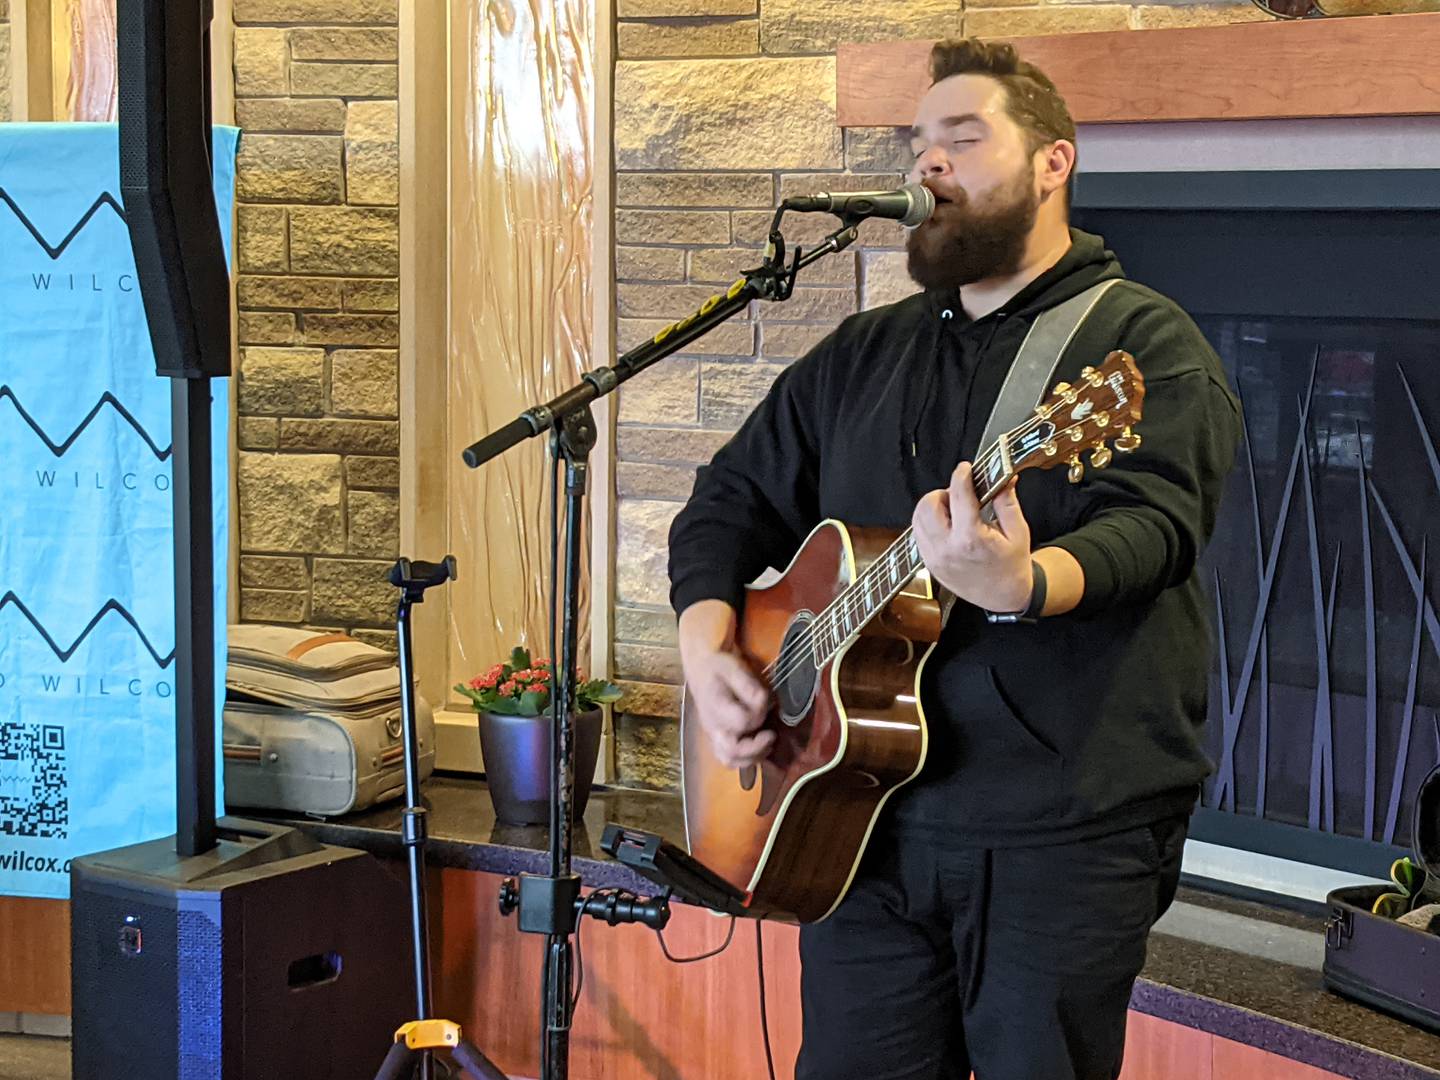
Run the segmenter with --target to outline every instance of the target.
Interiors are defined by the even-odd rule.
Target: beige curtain
[[[52,72],[55,120],[84,121],[112,121],[116,119],[117,97],[116,68],[116,20],[114,0],[52,0]]]
[[[549,472],[545,438],[535,438],[475,471],[457,461],[462,447],[574,383],[591,362],[591,207],[594,22],[591,0],[458,0],[452,11],[448,423],[451,442],[447,532],[462,573],[451,597],[450,682],[488,668],[519,642],[548,657]],[[588,638],[588,588],[579,624],[583,663]]]

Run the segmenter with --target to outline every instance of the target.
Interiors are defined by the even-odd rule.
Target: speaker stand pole
[[[214,686],[214,555],[213,551],[211,381],[208,377],[185,378],[172,377],[172,484],[174,523],[176,710],[176,851],[182,858],[208,852],[217,845]]]

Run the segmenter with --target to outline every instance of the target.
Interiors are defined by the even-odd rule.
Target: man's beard
[[[1028,240],[1038,214],[1039,200],[1033,188],[1033,170],[1026,170],[1008,188],[995,193],[982,208],[973,205],[967,196],[956,202],[939,202],[931,218],[907,235],[907,270],[914,281],[924,288],[954,289],[988,279],[1007,276],[1021,270]]]

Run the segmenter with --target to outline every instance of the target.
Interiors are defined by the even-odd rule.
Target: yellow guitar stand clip
[[[422,1064],[425,1056],[439,1050],[448,1050],[452,1058],[473,1080],[508,1080],[503,1074],[470,1044],[464,1040],[460,1025],[445,1019],[427,1019],[407,1022],[395,1031],[395,1040],[375,1080],[403,1080],[413,1075]]]
[[[461,1029],[459,1025],[451,1021],[440,1019],[431,1019],[408,1022],[395,1032],[395,1043],[403,1043],[411,1050],[451,1049],[461,1042]]]

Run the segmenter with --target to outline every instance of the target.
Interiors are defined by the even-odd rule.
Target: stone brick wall
[[[907,142],[897,130],[837,128],[833,95],[837,43],[957,35],[1002,36],[1210,24],[1266,18],[1251,3],[1074,3],[1010,0],[684,0],[617,0],[615,279],[620,346],[627,349],[689,311],[757,260],[776,199],[806,191],[889,188],[911,164]],[[863,227],[861,246],[811,266],[788,304],[763,304],[696,343],[689,354],[669,360],[622,388],[618,429],[615,660],[628,695],[617,726],[621,783],[670,788],[678,781],[677,725],[680,673],[666,571],[666,538],[670,522],[690,491],[695,468],[720,446],[788,362],[803,354],[848,313],[896,300],[914,290],[904,270],[903,234],[897,225],[872,222]],[[811,242],[823,234],[831,218],[788,217],[785,230],[792,241]]]
[[[236,119],[243,132],[237,174],[238,219],[240,612],[242,620],[343,628],[382,645],[392,643],[393,591],[381,577],[398,548],[399,423],[397,405],[398,283],[397,0],[234,0]]]
[[[9,0],[0,0],[0,122],[12,120],[11,65],[11,32],[9,8]]]

